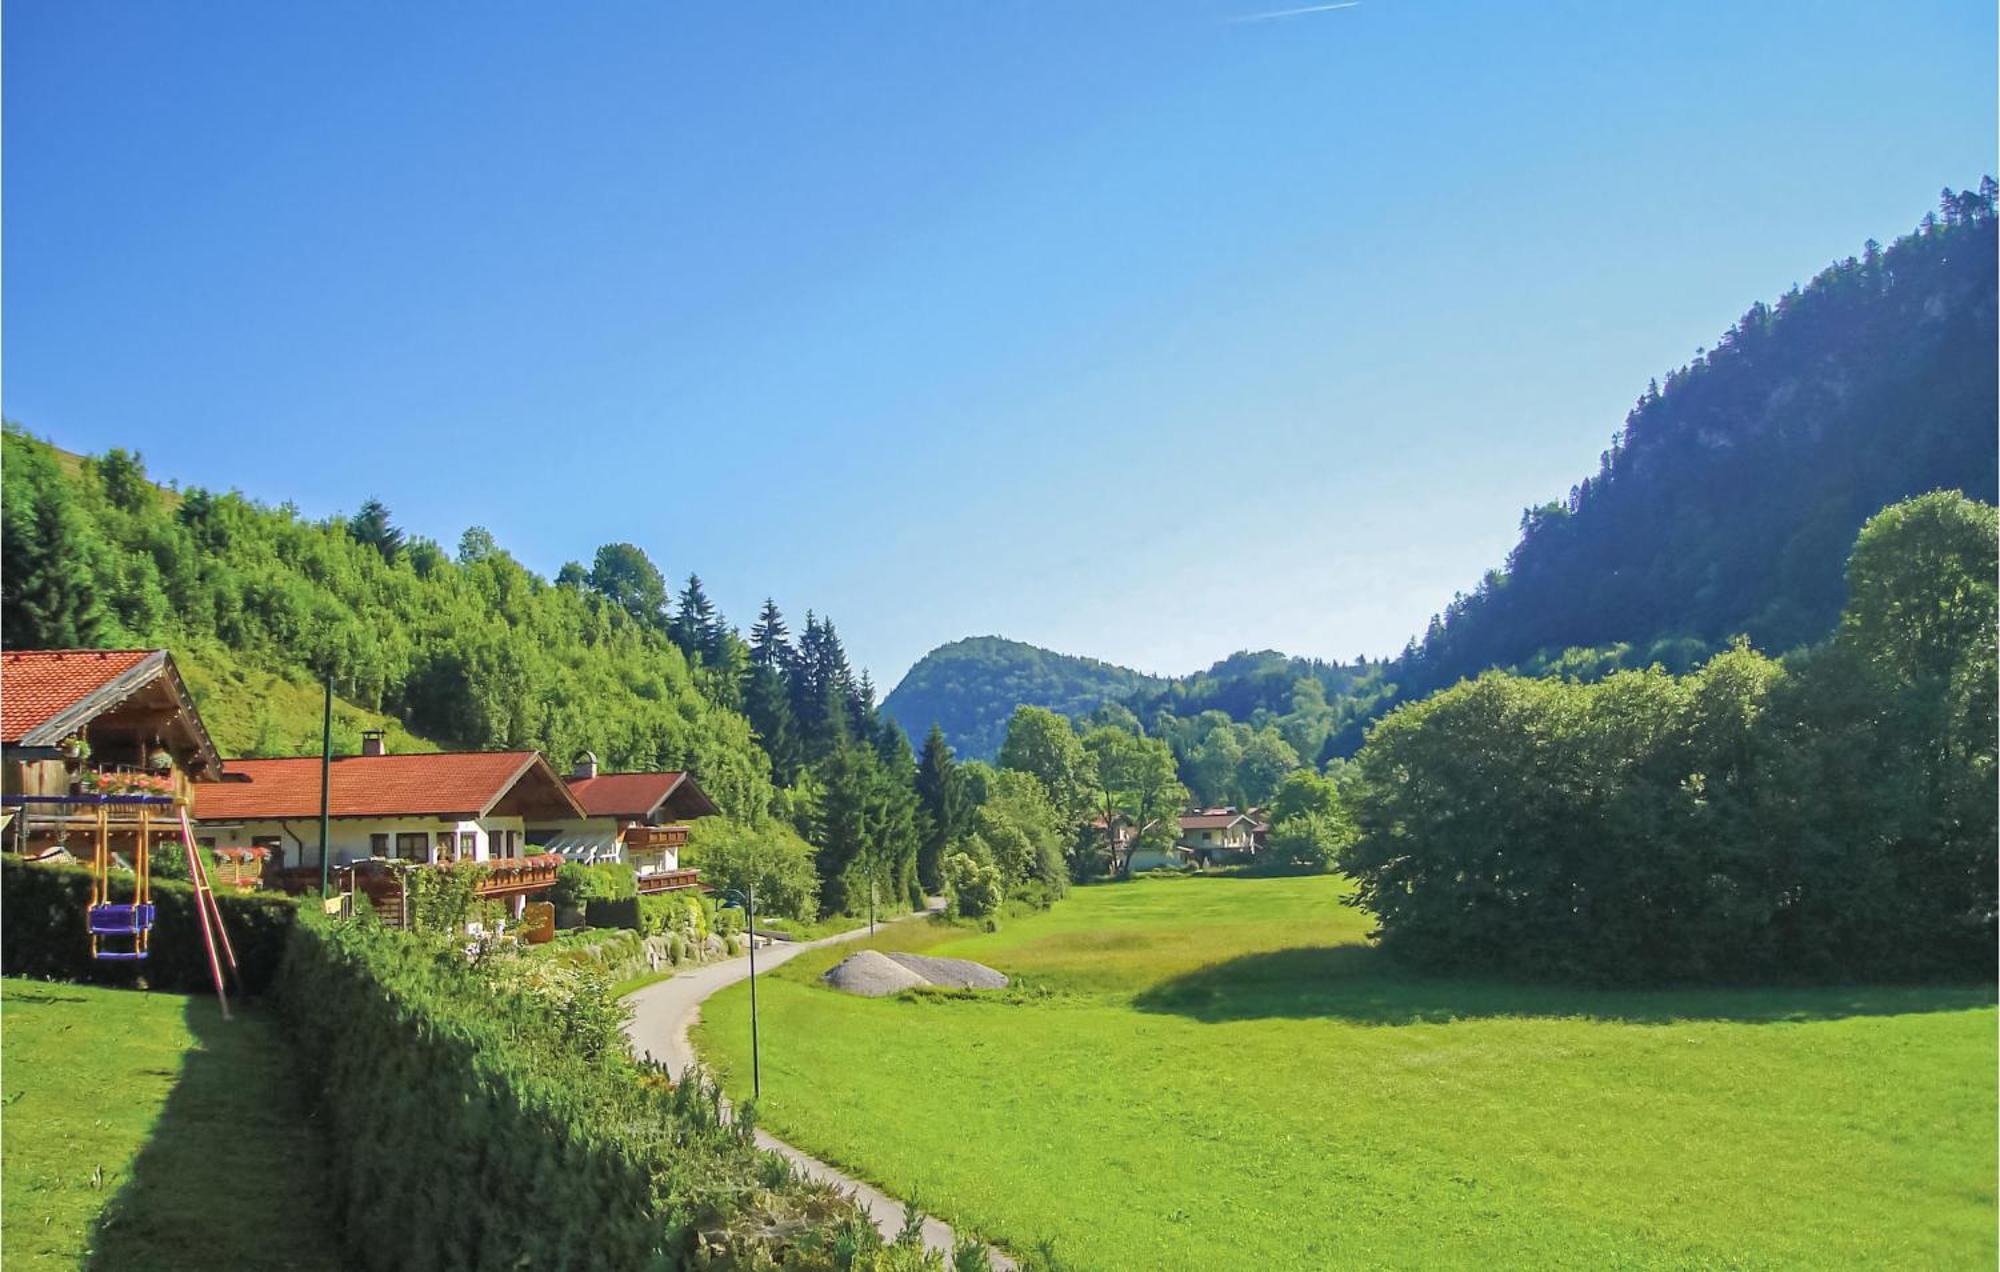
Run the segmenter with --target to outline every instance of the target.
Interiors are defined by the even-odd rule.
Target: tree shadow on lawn
[[[1366,1025],[1405,1025],[1500,1017],[1575,1018],[1646,1024],[1696,1020],[1760,1023],[1816,1021],[1850,1017],[1969,1010],[1994,1004],[1993,985],[1907,986],[1698,987],[1653,989],[1601,989],[1544,983],[1429,976],[1402,966],[1373,946],[1345,945],[1289,949],[1247,956],[1212,965],[1153,986],[1132,1000],[1138,1010],[1213,1022],[1284,1018],[1335,1018]]]
[[[215,999],[203,996],[188,999],[184,1017],[196,1044],[182,1056],[180,1074],[126,1180],[92,1226],[88,1269],[202,1269],[238,1267],[281,1269],[336,1269],[342,1266],[332,1235],[335,1222],[325,1187],[324,1150],[319,1130],[307,1113],[291,1055],[269,1014],[253,1006],[239,1006],[234,1020],[224,1022]]]

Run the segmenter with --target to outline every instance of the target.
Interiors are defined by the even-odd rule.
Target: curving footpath
[[[665,1065],[676,1081],[697,1061],[689,1035],[699,1016],[700,1004],[711,995],[748,977],[749,957],[739,956],[705,965],[638,990],[625,998],[634,1010],[625,1032],[635,1053]],[[893,1239],[903,1226],[904,1203],[780,1140],[760,1127],[754,1132],[757,1146],[785,1157],[802,1177],[838,1186],[862,1205],[885,1238]],[[804,943],[775,943],[758,949],[759,976],[808,950],[849,941],[869,935],[865,927]],[[950,1258],[957,1241],[951,1227],[927,1214],[923,1219],[922,1237],[925,1248]],[[1016,1265],[997,1250],[988,1250],[995,1272],[1008,1272]],[[923,916],[915,913],[890,922]]]

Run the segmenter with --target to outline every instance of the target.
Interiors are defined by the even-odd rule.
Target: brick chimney
[[[577,761],[572,774],[572,780],[586,780],[593,779],[598,776],[599,763],[597,758],[593,752],[586,751]]]
[[[386,754],[385,732],[379,729],[372,729],[361,732],[361,755],[366,756],[382,756]]]

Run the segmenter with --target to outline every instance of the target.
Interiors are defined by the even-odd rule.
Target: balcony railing
[[[677,851],[688,843],[689,827],[683,823],[658,826],[634,826],[625,831],[624,842],[627,853],[644,854],[665,851]]]
[[[697,887],[699,882],[697,869],[678,869],[642,873],[635,876],[638,893],[648,895]]]

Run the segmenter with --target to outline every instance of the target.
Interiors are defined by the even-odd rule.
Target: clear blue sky
[[[929,646],[993,632],[1160,671],[1185,671],[1245,646],[1330,656],[1390,653],[1511,547],[1521,508],[1559,495],[1587,472],[1638,392],[1758,300],[1916,222],[1944,185],[1970,186],[1995,165],[1992,3],[1442,3],[1400,0],[1241,22],[1305,0],[933,0],[667,4],[164,4],[10,0],[4,29],[4,410],[71,449],[140,448],[156,477],[242,491],[320,516],[380,496],[407,529],[451,544],[475,522],[544,574],[612,539],[638,541],[675,578],[697,569],[732,620],[747,626],[762,596],[829,614],[884,692]]]

